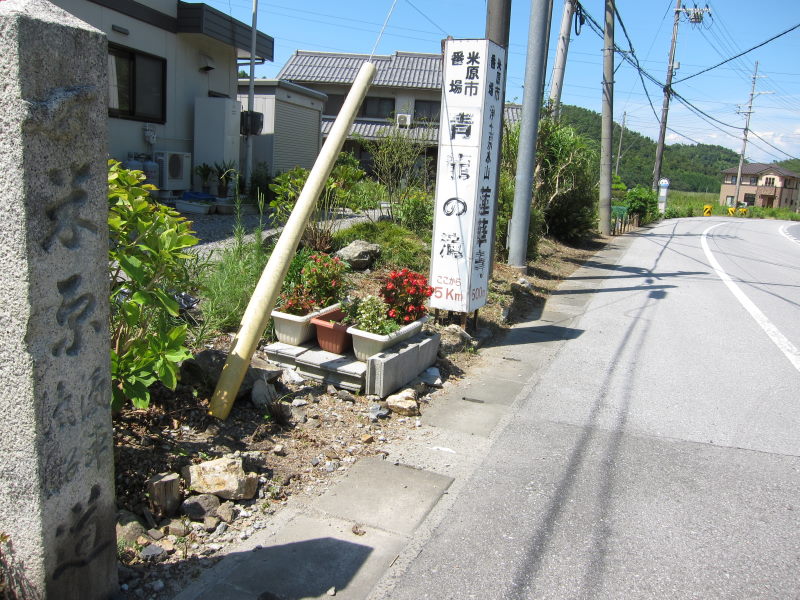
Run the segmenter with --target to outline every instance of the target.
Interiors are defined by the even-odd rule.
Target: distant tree
[[[238,78],[243,79],[249,78],[249,73],[246,71],[242,69],[241,68],[238,72]]]

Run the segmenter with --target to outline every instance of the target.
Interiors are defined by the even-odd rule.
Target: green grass
[[[381,246],[381,255],[378,261],[380,265],[396,267],[406,267],[417,272],[427,272],[430,261],[430,231],[420,232],[414,232],[394,223],[388,221],[360,223],[349,228],[334,233],[334,248],[340,249],[358,238]]]
[[[712,205],[712,215],[721,216],[728,216],[728,206],[719,206],[719,195],[712,193],[673,191],[668,194],[667,207],[667,217],[703,216],[703,205]],[[762,218],[779,219],[800,221],[800,214],[785,208],[772,208],[748,207],[747,218]]]

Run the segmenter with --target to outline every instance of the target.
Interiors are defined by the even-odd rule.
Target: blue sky
[[[746,158],[751,161],[767,162],[800,156],[800,28],[738,59],[674,86],[677,93],[719,123],[700,117],[674,99],[670,106],[667,143],[717,143],[739,152],[744,116],[736,112],[747,105],[755,60],[759,60],[758,92],[772,92],[756,96],[750,129],[764,140],[751,136]],[[256,68],[258,77],[273,77],[296,49],[370,54],[394,0],[355,0],[334,2],[319,0],[259,0],[258,28],[275,38],[275,61]],[[795,0],[718,0],[707,3],[712,12],[699,26],[680,19],[676,59],[680,64],[675,81],[722,61],[800,23],[800,4]],[[398,0],[375,52],[386,55],[395,51],[438,52],[442,37],[480,38],[485,32],[485,0]],[[617,0],[617,7],[642,67],[660,82],[665,80],[675,0]],[[577,37],[573,29],[562,102],[601,111],[602,40],[586,23]],[[655,139],[659,127],[636,71],[618,56],[615,80],[614,121],[621,122],[625,111],[628,127]],[[521,102],[531,0],[513,0],[506,100]],[[252,0],[206,0],[210,5],[247,23],[251,21]],[[549,60],[554,58],[564,0],[554,0]],[[602,25],[604,0],[585,0],[584,9]],[[656,111],[660,116],[663,91],[650,82],[646,84]],[[620,26],[616,26],[617,46],[629,48]],[[546,83],[548,90],[552,68],[549,62]]]

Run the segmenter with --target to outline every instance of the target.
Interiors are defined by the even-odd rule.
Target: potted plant
[[[348,299],[340,302],[340,308],[313,318],[311,322],[316,328],[317,343],[323,350],[337,354],[343,354],[352,346],[352,336],[348,333],[347,328],[356,322],[358,307],[360,303],[359,299]]]
[[[224,161],[221,163],[214,163],[214,170],[218,178],[218,184],[217,197],[223,199],[227,199],[229,194],[229,186],[231,181],[235,181],[237,176],[235,161]]]
[[[271,313],[278,341],[293,345],[299,345],[311,339],[315,333],[315,326],[311,323],[311,319],[339,308],[339,300],[345,292],[345,274],[348,267],[341,259],[320,253],[315,253],[310,256],[297,277],[287,277],[284,289],[278,299],[275,310]]]
[[[376,354],[416,334],[427,319],[424,302],[432,293],[432,289],[428,284],[427,279],[424,275],[405,269],[398,271],[392,271],[385,280],[380,290],[381,298],[372,296],[364,299],[358,309],[356,325],[347,329],[353,338],[353,347],[356,358],[363,361]]]
[[[201,191],[206,194],[208,194],[210,190],[209,178],[215,170],[208,164],[206,163],[202,163],[195,166],[195,172],[199,177],[201,181]]]

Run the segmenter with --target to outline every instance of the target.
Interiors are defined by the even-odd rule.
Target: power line
[[[676,81],[674,83],[680,83],[716,68],[731,61],[736,59],[781,37],[800,27],[800,22],[792,27],[772,37],[765,41],[719,63]]]
[[[750,129],[751,134],[772,148],[778,151],[792,159],[797,159],[799,158],[790,154],[778,147],[765,140],[760,136],[756,133]]]
[[[431,19],[422,11],[409,0],[406,0],[407,4],[409,5],[416,11],[431,24],[442,32],[446,37],[450,34]]]

